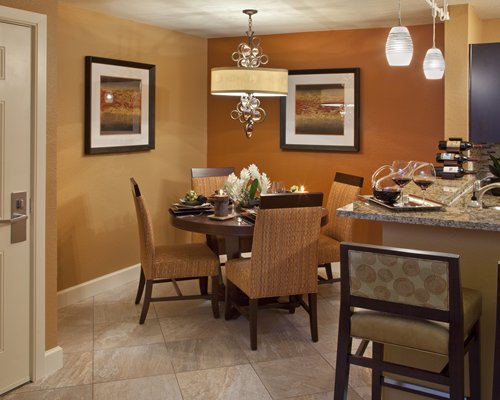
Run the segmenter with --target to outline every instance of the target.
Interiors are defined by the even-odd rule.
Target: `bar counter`
[[[362,196],[359,201],[338,209],[337,214],[345,217],[381,221],[382,223],[384,245],[406,248],[460,254],[460,267],[462,286],[472,288],[481,291],[483,298],[483,308],[481,320],[481,399],[491,399],[491,394],[496,316],[496,292],[497,264],[500,259],[500,210],[468,208],[475,176],[467,176],[456,180],[439,180],[427,190],[426,198],[442,203],[444,207],[439,211],[416,212],[412,211],[395,211],[368,202],[367,196]],[[384,399],[424,399],[419,396],[414,396],[404,392],[384,389]],[[443,361],[427,355],[415,354],[411,358],[421,366],[443,363]],[[393,348],[387,352],[389,358],[401,360],[409,356]],[[500,198],[485,193],[483,203],[490,205],[500,205]],[[405,189],[406,194],[419,195],[420,189],[411,182]]]

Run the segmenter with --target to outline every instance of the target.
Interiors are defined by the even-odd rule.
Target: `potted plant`
[[[258,204],[260,194],[267,193],[271,185],[271,182],[265,173],[261,173],[256,165],[252,164],[247,168],[242,169],[238,178],[234,173],[229,176],[223,188],[226,192],[235,203],[244,207],[251,207]]]

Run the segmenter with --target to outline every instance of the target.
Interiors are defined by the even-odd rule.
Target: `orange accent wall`
[[[284,180],[286,185],[303,184],[309,190],[327,193],[336,171],[365,176],[364,194],[369,192],[371,174],[382,164],[390,163],[394,159],[433,161],[437,148],[437,143],[444,137],[444,80],[432,81],[426,80],[422,68],[423,57],[432,43],[432,27],[428,25],[409,27],[414,45],[414,55],[410,67],[389,67],[385,58],[385,43],[389,29],[364,29],[261,36],[261,43],[265,53],[271,58],[268,67],[294,69],[316,69],[360,67],[360,152],[286,151],[280,149],[280,119],[279,98],[263,98],[261,104],[268,114],[264,123],[255,125],[253,137],[246,139],[241,123],[231,120],[229,114],[239,100],[235,97],[215,96],[208,95],[208,166],[233,166],[238,170],[251,163],[255,163],[274,180]],[[243,38],[208,39],[208,79],[212,67],[232,66],[231,55]],[[365,222],[356,224],[355,240],[370,242],[380,242],[381,236],[379,224]],[[437,27],[436,45],[443,50],[443,29],[441,23]],[[255,26],[258,35],[258,20]]]

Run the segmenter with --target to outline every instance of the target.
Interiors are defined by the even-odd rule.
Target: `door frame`
[[[0,22],[12,23],[30,28],[32,33],[32,53],[33,57],[32,74],[32,115],[31,158],[31,241],[30,292],[31,296],[30,329],[30,378],[35,381],[45,376],[45,252],[46,178],[46,95],[47,73],[47,15],[3,6],[0,6]]]

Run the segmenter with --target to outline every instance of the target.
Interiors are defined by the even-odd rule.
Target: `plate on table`
[[[427,211],[437,211],[441,210],[444,206],[444,204],[428,199],[424,200],[420,197],[412,195],[404,196],[408,198],[407,203],[401,204],[399,202],[393,203],[386,203],[371,196],[362,196],[366,199],[371,203],[376,204],[388,209],[395,211],[418,211],[422,212]]]
[[[208,203],[193,202],[190,204],[191,202],[184,202],[180,201],[182,202],[172,204],[174,208],[175,207],[179,209],[202,209],[213,208],[212,204]]]
[[[237,215],[234,213],[230,214],[226,215],[228,216],[217,216],[214,214],[212,214],[208,215],[208,218],[216,220],[226,220],[234,218]]]

